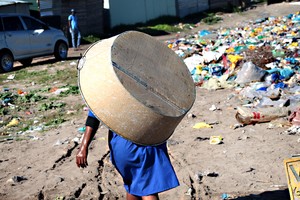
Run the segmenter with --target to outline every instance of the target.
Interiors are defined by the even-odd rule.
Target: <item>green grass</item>
[[[51,102],[47,102],[40,104],[38,110],[40,111],[44,111],[56,109],[62,108],[66,106],[66,103],[62,102],[53,101]]]
[[[33,81],[38,80],[42,77],[44,77],[48,74],[48,70],[32,71],[28,71],[26,68],[15,72],[15,76],[16,75],[14,79],[15,81],[26,80],[26,79],[31,80]]]
[[[34,82],[35,84],[39,84],[52,85],[54,81],[59,81],[63,80],[65,84],[76,84],[77,82],[77,70],[73,68],[67,68],[63,70],[58,70],[54,73],[53,73],[48,69],[37,71],[29,71],[26,68],[15,72],[15,77],[14,81],[28,80],[30,82]]]
[[[148,26],[147,28],[159,31],[163,31],[173,33],[175,33],[179,31],[182,31],[182,29],[172,25],[166,24],[157,24],[159,25],[152,26]]]
[[[25,93],[27,94],[17,96],[17,97],[15,102],[19,104],[30,103],[32,103],[40,101],[44,99],[46,99],[46,97],[44,97],[36,93],[30,92],[29,93]]]
[[[70,89],[65,91],[64,91],[59,94],[59,97],[66,97],[66,96],[79,94],[79,87],[76,85],[66,85],[62,87],[67,87]]]
[[[139,23],[128,25],[121,24],[111,29],[110,32],[113,34],[117,34],[121,33],[125,31],[132,30],[140,31],[151,35],[153,36],[158,35],[163,35],[180,31],[181,29],[175,26],[180,22],[180,21],[178,17],[168,16],[162,16],[155,19],[150,20],[144,23]]]
[[[46,117],[44,117],[41,119],[45,126],[55,126],[55,127],[61,124],[66,121],[67,121],[65,117],[63,112],[54,112],[52,113]]]
[[[10,74],[15,74],[15,78],[7,83],[7,85],[8,91],[0,91],[0,101],[7,100],[7,102],[16,106],[6,106],[0,105],[0,115],[5,116],[4,121],[0,126],[2,126],[2,134],[8,135],[11,134],[16,141],[23,139],[16,134],[19,132],[24,132],[31,129],[35,126],[42,126],[44,130],[48,130],[48,127],[54,128],[66,121],[82,113],[82,109],[84,105],[83,102],[75,104],[71,102],[69,104],[64,100],[70,96],[79,95],[79,89],[77,85],[77,71],[74,67],[68,68],[68,63],[63,63],[67,66],[63,69],[55,70],[51,67],[60,67],[55,63],[54,65],[50,65],[45,69],[33,71],[32,68],[26,68],[16,71],[0,75],[0,81],[5,81]],[[13,118],[19,118],[19,123],[12,127],[5,127]],[[67,88],[69,90],[56,94],[49,91],[54,88]],[[27,87],[27,85],[34,81],[33,88]],[[75,112],[71,112],[72,116],[65,113],[70,110]],[[18,90],[22,90],[26,93],[18,94]],[[34,120],[39,122],[38,124],[34,124]]]
[[[89,36],[84,36],[82,39],[84,40],[81,42],[89,44],[94,43],[100,40],[100,37],[93,35],[87,35]]]
[[[215,13],[207,13],[207,16],[201,20],[204,22],[204,23],[210,25],[215,24],[223,20],[222,19],[221,17],[217,17]]]

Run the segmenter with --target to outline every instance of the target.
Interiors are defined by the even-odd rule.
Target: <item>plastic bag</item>
[[[256,66],[251,62],[246,62],[242,67],[242,69],[238,72],[237,77],[235,81],[235,82],[239,84],[243,84],[252,82],[257,81],[261,81],[264,76],[266,73],[266,71]]]
[[[195,54],[192,56],[184,59],[184,61],[188,68],[190,72],[198,65],[204,62],[204,60],[203,56],[197,55],[199,54]]]

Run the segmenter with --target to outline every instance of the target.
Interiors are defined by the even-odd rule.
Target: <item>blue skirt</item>
[[[128,140],[127,140],[113,132],[109,130],[109,145],[111,153],[110,154],[111,160],[113,164],[116,168],[122,177],[124,182],[124,186],[127,192],[130,194],[138,196],[146,196],[162,192],[173,188],[179,186],[178,180],[169,158],[167,150],[166,142],[160,145],[156,146],[146,146],[138,145]],[[88,116],[96,118],[93,113],[89,110]]]
[[[179,183],[174,170],[171,164],[168,154],[167,150],[166,143],[156,146],[144,146],[135,144],[114,133],[110,131],[109,136],[110,140],[109,144],[111,152],[111,160],[114,165],[123,178],[125,188],[128,193],[133,195],[140,196],[147,196],[153,194],[162,192],[173,188],[179,186]]]

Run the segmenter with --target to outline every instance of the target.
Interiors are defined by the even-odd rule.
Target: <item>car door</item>
[[[5,34],[4,31],[2,21],[2,17],[0,17],[0,49],[6,48]]]
[[[22,16],[23,21],[25,24],[27,31],[29,35],[30,41],[31,50],[34,55],[37,55],[48,54],[52,53],[54,49],[54,45],[52,41],[53,36],[51,33],[51,31],[48,26],[33,18],[32,17]]]
[[[6,43],[8,48],[12,51],[15,58],[16,59],[26,57],[31,54],[30,40],[27,31],[25,31],[24,27],[19,17],[20,16],[6,16],[2,18],[3,22],[3,26],[5,34]]]

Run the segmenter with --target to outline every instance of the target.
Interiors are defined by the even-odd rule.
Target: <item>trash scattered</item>
[[[60,89],[56,89],[53,93],[57,95],[62,94],[60,93],[65,92],[69,90],[69,88],[58,88]]]
[[[58,88],[59,87],[53,87],[48,91],[51,93],[55,92]]]
[[[31,115],[33,113],[30,111],[26,111],[25,114],[27,115]]]
[[[292,126],[283,132],[281,134],[293,135],[300,134],[300,126]]]
[[[69,115],[76,113],[76,110],[68,110],[66,114]]]
[[[15,74],[12,74],[8,76],[7,79],[8,80],[13,80],[15,78]]]
[[[73,62],[70,63],[71,66],[77,66],[77,63],[73,61]]]
[[[248,62],[243,65],[241,70],[237,73],[237,77],[235,80],[236,83],[243,84],[257,81],[261,81],[263,76],[266,74],[266,71],[265,71],[260,68],[256,66],[251,62]]]
[[[199,172],[194,175],[195,178],[200,184],[201,182],[203,178],[203,177],[207,176],[205,177],[218,177],[219,175],[219,173],[207,170],[203,172]]]
[[[280,117],[284,117],[288,116],[289,112],[289,108],[287,107],[277,108],[279,107],[270,107],[266,108],[252,109],[244,107],[238,107],[237,110],[236,117],[237,121],[241,123],[242,124],[253,124],[261,122],[267,122],[271,121]]]
[[[215,145],[215,144],[219,144],[223,143],[223,137],[221,136],[211,136],[210,139],[209,143]]]
[[[89,109],[89,108],[85,106],[83,109],[84,111],[88,111]]]
[[[61,140],[58,139],[54,145],[52,146],[57,146],[65,144],[69,144],[69,139]]]
[[[212,121],[207,124],[211,125],[216,125],[221,123],[221,121],[215,120],[216,121]]]
[[[187,35],[184,37],[166,41],[167,45],[184,60],[190,72],[196,86],[211,90],[216,90],[226,88],[235,88],[237,92],[237,97],[246,102],[241,106],[250,108],[251,117],[247,116],[245,120],[240,112],[236,116],[238,121],[245,125],[261,122],[267,122],[279,118],[287,117],[286,113],[280,113],[276,116],[265,113],[265,109],[272,107],[281,109],[289,106],[289,111],[296,107],[298,102],[300,102],[300,66],[299,23],[300,16],[298,12],[287,16],[275,17],[267,17],[256,20],[243,23],[243,26],[234,28],[222,28],[215,30],[201,30],[193,35]],[[298,123],[299,117],[295,117],[289,122]],[[209,110],[213,111],[216,109],[213,105]],[[229,95],[228,100],[233,97]]]
[[[85,126],[83,127],[78,128],[78,132],[83,133],[86,131],[86,127]]]
[[[80,139],[82,137],[76,137],[71,140],[76,143],[80,143],[81,142]]]
[[[18,89],[17,92],[17,94],[22,95],[28,94],[26,92],[20,89]]]
[[[214,105],[212,105],[209,109],[210,111],[214,111],[220,109],[218,108]]]
[[[230,198],[230,197],[227,193],[223,193],[221,196],[222,200],[225,200]]]
[[[40,138],[36,136],[30,136],[30,135],[27,137],[34,141],[39,140],[40,140]],[[42,140],[42,139],[41,138],[41,140]]]
[[[192,196],[193,192],[193,189],[192,188],[188,188],[188,189],[185,194],[185,195],[190,196]]]
[[[214,128],[212,126],[204,122],[198,122],[200,123],[196,123],[193,127],[194,129],[207,128]]]
[[[16,126],[19,124],[19,120],[15,118],[14,118],[5,126],[9,127]]]
[[[8,182],[6,183],[16,183],[26,180],[28,180],[26,177],[22,176],[14,176],[6,181]]]
[[[292,113],[289,117],[288,119],[290,123],[291,121],[291,123],[296,126],[300,126],[300,107],[298,108],[297,109],[297,110],[293,112]]]
[[[244,127],[244,124],[234,124],[234,125],[229,128],[232,128],[233,130]]]
[[[189,118],[196,118],[196,115],[195,115],[191,113],[186,116]]]

